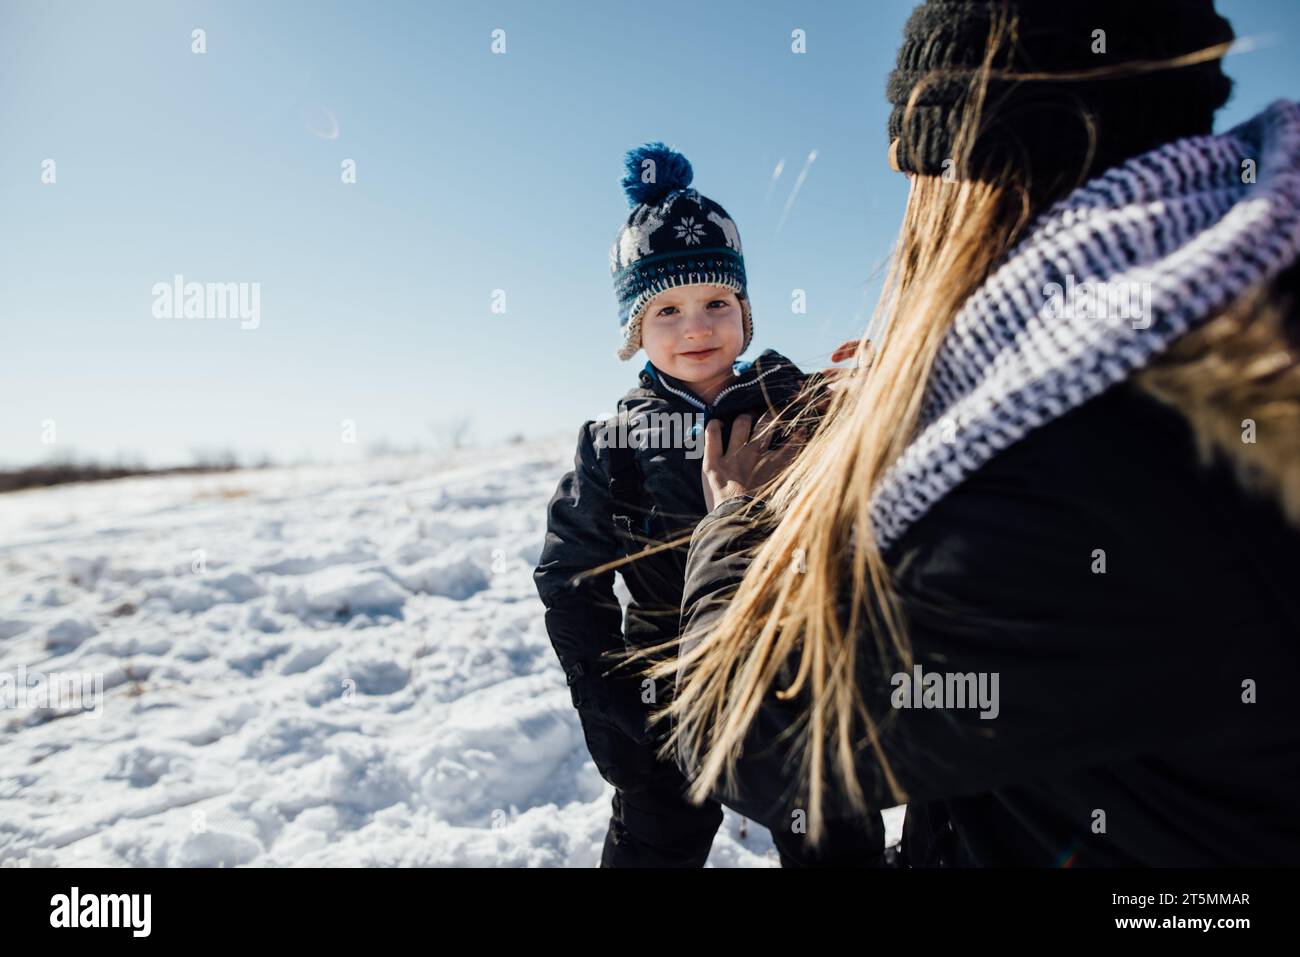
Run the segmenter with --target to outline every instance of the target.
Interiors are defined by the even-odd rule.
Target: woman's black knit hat
[[[1169,59],[1231,41],[1235,36],[1229,23],[1216,12],[1211,0],[928,0],[915,7],[906,25],[895,69],[888,78],[887,97],[893,105],[888,130],[898,169],[922,174],[993,175],[1010,164],[1040,181],[1089,176],[1171,140],[1211,132],[1214,112],[1227,101],[1232,87],[1217,58],[1184,67],[1113,72],[1117,75],[1076,79],[1018,79],[1008,76],[990,79],[978,134],[967,156],[952,155],[975,70],[983,63],[995,19],[1010,15],[1016,26],[994,53],[992,68],[1012,74],[1075,73]],[[919,87],[918,100],[905,124],[905,108],[913,91]],[[1095,154],[1089,163],[1090,129],[1095,139]]]

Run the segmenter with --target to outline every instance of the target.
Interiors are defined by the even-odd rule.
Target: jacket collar
[[[648,360],[639,374],[641,384],[667,400],[684,402],[698,411],[711,413],[742,397],[747,397],[760,382],[776,377],[784,371],[801,375],[797,367],[788,359],[776,351],[769,348],[753,360],[737,361],[732,364],[736,379],[722,389],[712,404],[707,403],[686,383],[660,370]]]

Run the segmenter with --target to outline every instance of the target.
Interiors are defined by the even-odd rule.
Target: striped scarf
[[[1280,99],[1251,120],[1225,133],[1181,139],[1124,162],[1080,187],[1041,216],[1003,262],[960,309],[939,350],[927,384],[916,436],[882,478],[873,496],[871,515],[879,547],[885,550],[940,499],[1001,450],[1108,389],[1151,362],[1177,338],[1214,316],[1250,287],[1273,278],[1300,255],[1300,104]]]

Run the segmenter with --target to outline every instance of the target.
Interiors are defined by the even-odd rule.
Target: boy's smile
[[[742,310],[736,293],[731,288],[715,285],[689,285],[667,289],[650,301],[642,320],[642,346],[655,367],[690,386],[707,403],[711,404],[714,398],[734,377],[732,365],[741,352],[744,339]]]
[[[715,347],[710,347],[705,349],[694,351],[679,353],[684,357],[695,359],[702,359],[710,355],[718,349]]]

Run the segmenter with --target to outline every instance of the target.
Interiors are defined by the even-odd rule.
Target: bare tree
[[[428,428],[434,439],[436,449],[440,451],[449,451],[461,449],[466,446],[472,427],[472,421],[467,418],[455,418],[430,421]]]

